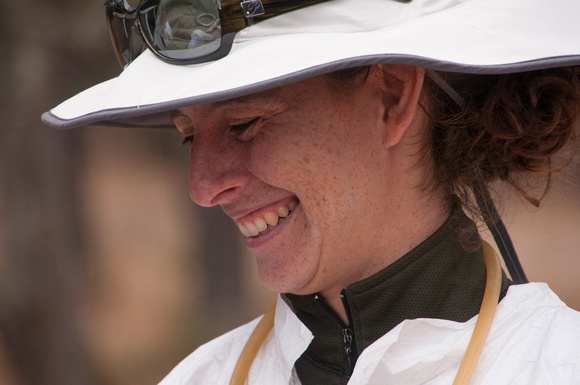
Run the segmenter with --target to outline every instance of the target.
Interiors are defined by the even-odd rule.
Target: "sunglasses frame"
[[[323,2],[327,0],[215,0],[219,15],[221,30],[220,47],[212,53],[193,58],[174,58],[164,55],[156,49],[146,36],[139,16],[142,8],[149,0],[142,0],[135,8],[131,8],[125,0],[108,0],[104,3],[109,33],[118,60],[122,67],[126,67],[147,48],[163,61],[172,64],[196,64],[208,62],[220,59],[226,56],[231,50],[235,36],[241,30],[258,22],[301,8]],[[124,37],[118,37],[113,26],[113,18],[124,18],[125,40],[126,46],[131,47],[131,28],[135,28],[144,44],[143,49],[132,57],[127,62],[120,47],[123,42],[119,40]]]

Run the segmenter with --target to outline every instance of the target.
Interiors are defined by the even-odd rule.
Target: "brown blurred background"
[[[117,75],[120,71],[109,43],[101,0],[22,0],[15,2],[4,0],[0,20],[0,308],[0,384],[9,385],[156,384],[178,362],[201,343],[260,314],[273,302],[275,295],[262,288],[255,272],[252,256],[244,250],[237,230],[219,210],[199,209],[189,201],[187,185],[188,149],[179,146],[180,136],[176,131],[119,129],[90,127],[69,131],[50,130],[40,122],[40,114],[83,89]],[[577,160],[559,180],[540,210],[533,209],[508,194],[501,208],[530,280],[548,282],[568,305],[580,310],[580,167]]]

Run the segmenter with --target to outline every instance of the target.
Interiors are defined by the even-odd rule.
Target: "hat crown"
[[[470,0],[414,0],[410,1],[390,0],[333,0],[304,8],[270,19],[247,28],[238,34],[235,42],[242,42],[254,39],[272,36],[291,35],[306,33],[346,33],[369,32],[383,29],[394,28],[402,24],[412,22],[428,15],[449,10]]]

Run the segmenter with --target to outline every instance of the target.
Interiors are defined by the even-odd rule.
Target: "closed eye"
[[[247,141],[251,139],[258,133],[260,124],[259,126],[258,122],[262,119],[259,116],[248,121],[244,122],[240,124],[231,125],[230,130],[237,135],[237,139],[241,141]]]

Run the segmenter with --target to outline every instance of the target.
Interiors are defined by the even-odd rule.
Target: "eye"
[[[234,124],[230,126],[230,131],[236,134],[238,140],[243,141],[247,141],[252,139],[258,132],[260,127],[259,121],[260,123],[261,118],[259,117],[254,118],[238,124]]]
[[[184,137],[181,142],[181,145],[191,145],[192,142],[193,144],[194,136],[195,135],[189,135]]]

